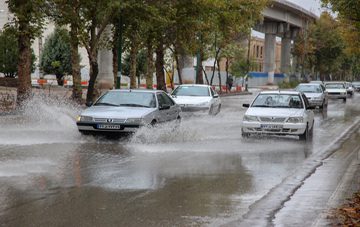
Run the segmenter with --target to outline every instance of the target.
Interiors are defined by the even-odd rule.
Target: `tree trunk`
[[[113,48],[112,50],[113,56],[112,62],[113,68],[113,72],[114,82],[115,88],[117,84],[118,67],[118,46],[117,41],[115,41],[116,43]]]
[[[218,72],[219,86],[220,93],[222,93],[222,86],[221,77],[220,66],[220,62],[221,61],[217,60]]]
[[[19,21],[19,30],[20,32],[18,38],[19,51],[18,74],[19,84],[17,90],[17,106],[21,106],[31,93],[31,39],[30,34],[26,33],[29,31],[29,26],[30,26],[28,21]]]
[[[79,103],[83,102],[82,101],[82,89],[81,82],[80,63],[80,59],[78,51],[79,42],[77,34],[78,34],[78,29],[76,25],[75,24],[71,24],[70,37],[71,52],[72,72],[73,81],[72,98]]]
[[[199,58],[198,62],[197,71],[196,76],[197,74],[196,83],[197,84],[204,84],[203,76],[202,71],[203,73],[202,61],[202,57],[203,55],[201,50],[199,53],[198,59]]]
[[[153,57],[153,50],[152,45],[150,41],[148,41],[147,48],[147,60],[146,58],[147,63],[146,80],[146,88],[149,89],[153,89],[153,68],[154,64]]]
[[[213,83],[213,80],[215,75],[215,71],[218,57],[219,53],[220,55],[221,48],[220,48],[216,51],[215,56],[215,58],[213,66],[213,70],[212,75],[210,81],[210,85],[214,84]]]
[[[176,69],[177,69],[179,82],[180,85],[183,84],[182,79],[182,74],[181,70],[182,70],[180,66],[179,58],[177,54],[175,53]]]
[[[133,39],[131,44],[130,55],[130,89],[134,89],[137,88],[137,52],[137,45],[135,40]]]
[[[206,81],[207,85],[209,85],[209,82],[207,74],[203,66],[202,68]]]
[[[164,65],[164,49],[162,40],[160,40],[160,42],[157,47],[156,50],[156,60],[155,64],[156,68],[157,89],[167,91],[166,86],[164,70],[163,71]]]
[[[89,59],[90,63],[90,78],[88,86],[87,96],[86,99],[86,103],[89,104],[93,102],[96,98],[98,94],[97,93],[95,89],[95,85],[98,73],[99,73],[99,69],[97,59],[95,56],[97,56],[97,53],[92,57]]]
[[[227,81],[226,86],[226,92],[228,92],[230,88],[230,84],[228,83],[229,81],[229,58],[226,58],[226,83]]]

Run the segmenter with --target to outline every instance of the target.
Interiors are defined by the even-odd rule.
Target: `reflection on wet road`
[[[215,117],[205,116],[184,119],[180,128],[175,131],[166,124],[156,129],[141,129],[134,135],[120,140],[82,136],[77,132],[73,121],[78,110],[65,104],[53,106],[36,101],[40,108],[29,108],[22,117],[1,117],[0,146],[0,224],[6,226],[163,226],[208,225],[217,226],[239,218],[249,210],[249,206],[266,194],[313,154],[321,152],[348,127],[355,121],[360,112],[359,94],[345,104],[336,100],[330,102],[327,112],[316,112],[314,140],[307,143],[299,140],[295,137],[267,137],[243,139],[240,132],[241,121],[244,111],[241,104],[250,102],[253,96],[240,96],[223,98],[223,106],[222,113]]]

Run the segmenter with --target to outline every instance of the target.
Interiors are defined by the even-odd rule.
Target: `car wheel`
[[[218,108],[215,114],[213,115],[216,115],[220,113],[221,109],[221,103],[218,107]]]
[[[305,141],[309,138],[309,131],[308,124],[305,131],[303,134],[299,135],[299,139]]]
[[[243,130],[242,128],[241,133],[242,137],[245,138],[249,138],[250,137],[250,133],[247,133],[243,131]]]
[[[343,98],[343,102],[346,102],[347,100],[347,98]]]
[[[153,120],[152,121],[150,124],[151,127],[155,127],[157,123],[157,121],[155,119]]]
[[[213,106],[211,106],[209,110],[209,115],[214,115],[214,113]]]

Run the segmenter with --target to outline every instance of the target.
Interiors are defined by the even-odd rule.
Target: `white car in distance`
[[[190,84],[180,85],[171,93],[173,99],[181,108],[183,112],[198,112],[207,113],[211,115],[215,115],[219,113],[221,109],[221,100],[218,94],[214,91],[212,87],[208,85]]]
[[[293,135],[298,136],[302,140],[308,140],[312,135],[314,124],[314,114],[304,94],[296,91],[264,91],[259,93],[251,104],[243,104],[243,107],[248,108],[244,116],[241,129],[243,137],[247,137],[252,134],[262,134],[285,135]]]
[[[316,108],[317,106],[321,109],[323,109],[327,107],[328,103],[328,96],[327,92],[325,88],[322,84],[310,83],[300,83],[295,89],[296,91],[304,93],[306,97],[308,100],[310,106]]]
[[[347,98],[347,92],[346,87],[344,82],[326,82],[325,85],[326,90],[328,93],[329,98],[336,99],[343,99],[344,102],[346,102]]]

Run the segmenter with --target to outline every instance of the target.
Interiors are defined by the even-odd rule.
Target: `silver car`
[[[297,86],[295,90],[304,93],[306,97],[308,100],[310,107],[314,107],[314,108],[318,107],[322,109],[325,108],[328,104],[328,95],[325,88],[322,84],[310,83],[302,83]]]
[[[100,97],[93,105],[82,112],[77,121],[78,130],[83,133],[90,132],[132,132],[141,126],[152,125],[163,122],[175,120],[180,120],[180,116],[181,108],[174,102],[172,98],[163,91],[151,90],[110,90]]]
[[[197,112],[204,113],[212,115],[215,115],[219,113],[221,109],[221,100],[218,94],[214,91],[212,87],[208,85],[190,84],[184,84],[186,85],[181,85],[176,88],[171,94],[176,103],[181,106],[183,112]]]

